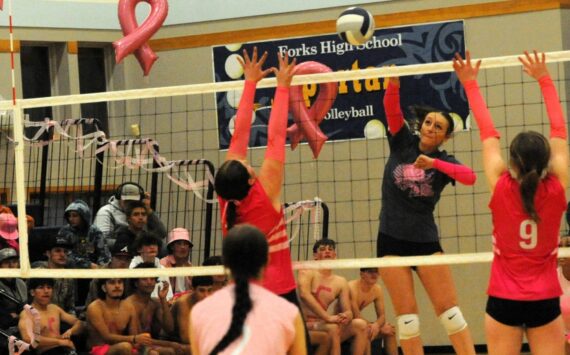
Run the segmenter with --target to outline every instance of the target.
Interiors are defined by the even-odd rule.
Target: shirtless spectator
[[[398,355],[398,347],[395,335],[395,327],[386,321],[384,305],[384,300],[382,288],[377,284],[379,272],[377,268],[360,268],[360,279],[349,281],[349,286],[352,310],[355,319],[363,319],[361,311],[373,302],[377,319],[373,322],[368,322],[367,330],[368,338],[371,341],[380,338],[383,340],[384,348],[387,355]],[[367,354],[370,355],[371,351],[370,343],[368,343]]]
[[[194,276],[192,279],[192,293],[186,294],[178,298],[171,309],[175,327],[174,336],[180,342],[186,345],[190,345],[189,332],[189,320],[192,308],[196,304],[212,294],[213,290],[213,280],[212,276]]]
[[[54,269],[53,274],[57,276],[57,269],[68,268],[68,254],[73,247],[73,243],[68,236],[55,235],[51,235],[48,240],[46,253],[47,261],[38,261],[32,264],[33,268]],[[52,302],[62,308],[66,312],[76,316],[75,305],[75,300],[76,280],[68,278],[62,279],[55,278],[53,287]]]
[[[125,301],[132,304],[136,311],[139,321],[141,331],[151,334],[152,340],[152,344],[151,348],[155,350],[160,354],[172,354],[185,352],[182,345],[174,342],[159,340],[162,332],[167,333],[173,332],[174,328],[174,322],[166,296],[169,288],[168,283],[163,283],[162,288],[158,294],[158,300],[150,297],[157,283],[156,277],[130,279],[132,293]],[[157,268],[153,263],[141,263],[134,268]]]
[[[316,344],[318,339],[322,339],[323,333],[328,334],[331,342],[331,354],[340,355],[342,342],[353,336],[352,353],[358,355],[365,354],[368,339],[366,331],[368,323],[361,319],[354,319],[351,308],[348,284],[345,278],[334,274],[331,269],[321,269],[319,270],[300,270],[299,275],[299,288],[302,308],[312,344]],[[313,245],[313,256],[315,260],[325,260],[336,259],[336,243],[330,239],[321,239]],[[333,314],[328,314],[328,308],[334,301],[338,301],[337,307],[340,312]],[[325,353],[323,349],[327,343],[321,343],[316,353]]]
[[[123,268],[125,269],[129,268],[130,263],[133,257],[133,255],[129,252],[127,244],[115,243],[111,251],[111,261],[106,265],[101,268],[106,269],[119,269]],[[98,298],[98,279],[93,279],[90,283],[88,292],[87,297],[85,301],[85,307]]]
[[[36,349],[36,354],[51,355],[58,355],[75,354],[75,346],[71,339],[72,335],[77,335],[83,331],[83,324],[74,316],[66,312],[58,306],[51,303],[54,281],[53,279],[30,279],[29,288],[32,299],[32,306],[39,312],[41,325],[40,336],[35,340],[39,343]],[[28,324],[32,322],[27,311],[22,311],[20,315],[19,328],[23,340],[30,343],[31,341],[28,331]],[[62,334],[60,332],[60,326],[62,321],[72,326],[67,331]]]
[[[87,341],[87,345],[93,355],[129,355],[133,353],[133,349],[137,349],[141,346],[148,346],[152,345],[152,339],[149,333],[144,333],[140,332],[139,321],[135,307],[130,303],[123,300],[124,286],[124,279],[99,279],[98,299],[89,305],[87,311],[87,320],[89,335]],[[156,351],[152,350],[147,353],[157,355]],[[141,351],[139,353],[143,354],[145,352]]]
[[[212,275],[213,281],[213,287],[212,292],[215,292],[220,289],[226,286],[228,282],[228,276],[225,274],[221,274],[219,275]],[[218,255],[213,255],[215,256],[211,256],[204,260],[202,266],[212,266],[223,265],[222,258],[222,257]]]
[[[118,186],[114,195],[110,197],[107,204],[100,208],[97,212],[94,223],[102,232],[109,248],[111,248],[115,242],[115,238],[113,233],[118,227],[127,225],[127,217],[125,212],[129,203],[136,201],[143,201],[148,217],[145,229],[155,234],[162,239],[166,238],[167,232],[166,228],[158,216],[150,207],[150,194],[144,191],[141,186],[133,182],[127,182]]]

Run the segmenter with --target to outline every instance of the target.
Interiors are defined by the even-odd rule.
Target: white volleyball
[[[336,28],[339,35],[344,41],[356,46],[364,44],[372,37],[375,27],[374,18],[367,10],[357,7],[350,7],[340,14],[336,23]]]

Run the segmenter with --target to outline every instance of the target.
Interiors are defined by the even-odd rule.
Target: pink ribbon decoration
[[[302,92],[302,86],[292,86],[290,89],[290,110],[293,116],[295,123],[287,129],[288,134],[293,151],[303,138],[307,140],[315,159],[317,158],[323,145],[328,138],[320,129],[319,125],[322,121],[332,106],[337,95],[338,91],[338,83],[334,82],[332,83],[323,83],[319,84],[319,92],[316,100],[310,108],[306,107]],[[314,61],[309,61],[298,64],[295,68],[295,75],[333,72],[328,66]]]
[[[118,8],[119,20],[123,33],[125,37],[113,42],[116,56],[116,62],[119,63],[129,54],[134,53],[144,73],[144,76],[148,76],[152,66],[158,57],[150,47],[147,42],[158,30],[162,25],[168,14],[168,5],[167,0],[120,0]],[[142,1],[147,2],[151,7],[151,11],[149,15],[142,25],[138,26],[136,18],[135,9],[137,4]]]

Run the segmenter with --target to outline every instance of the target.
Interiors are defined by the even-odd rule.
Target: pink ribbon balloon
[[[302,92],[302,86],[294,86],[290,88],[290,110],[296,123],[291,126],[287,129],[288,134],[291,144],[293,151],[303,138],[307,140],[315,159],[317,158],[323,145],[328,138],[320,129],[319,125],[322,121],[332,106],[337,95],[338,91],[338,82],[319,84],[319,92],[316,100],[310,108],[306,107]],[[333,72],[328,66],[314,61],[309,61],[298,64],[295,68],[295,74],[299,75],[308,74]]]
[[[159,58],[146,42],[156,33],[163,23],[167,16],[168,12],[168,5],[167,0],[120,0],[118,10],[120,24],[125,37],[113,42],[116,56],[116,62],[119,63],[128,55],[134,52],[137,59],[144,73],[144,77],[148,75],[154,62]],[[149,15],[142,25],[138,27],[135,11],[136,5],[142,1],[147,2],[151,7],[151,11]]]

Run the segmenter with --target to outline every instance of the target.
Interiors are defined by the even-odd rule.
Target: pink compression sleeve
[[[433,166],[434,168],[443,173],[444,173],[462,184],[467,185],[473,185],[476,180],[476,176],[472,169],[463,165],[457,164],[452,163],[438,159],[434,159]]]
[[[490,113],[480,92],[478,84],[476,80],[470,80],[465,83],[464,87],[468,98],[469,104],[474,113],[475,119],[480,130],[480,136],[481,142],[491,137],[498,138],[501,136],[495,128]]]
[[[562,111],[558,95],[555,87],[549,75],[545,75],[539,79],[539,83],[545,102],[550,122],[550,137],[552,138],[556,137],[566,139],[567,137],[566,123]]]
[[[392,135],[397,134],[402,127],[404,123],[404,118],[400,106],[400,101],[399,88],[394,85],[389,83],[385,93],[383,102],[389,130]]]
[[[244,88],[236,116],[234,132],[230,143],[229,152],[242,156],[246,156],[248,147],[251,125],[251,120],[253,109],[254,95],[255,97],[256,82],[252,81],[245,81]]]
[[[283,162],[285,161],[285,149],[286,135],[288,116],[289,94],[289,88],[285,87],[277,87],[275,94],[273,105],[268,126],[268,143],[265,157]]]

